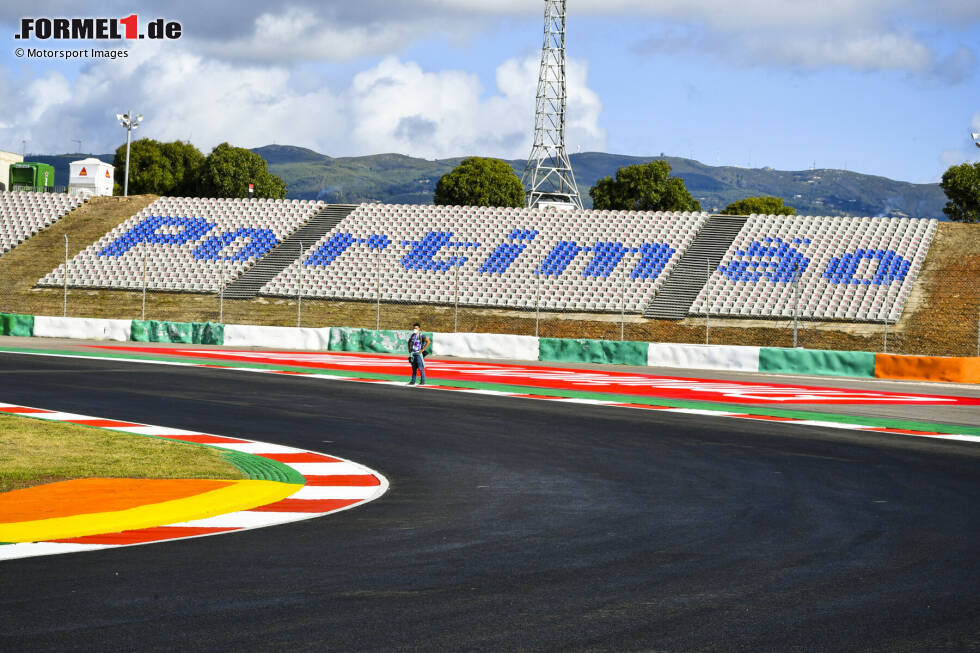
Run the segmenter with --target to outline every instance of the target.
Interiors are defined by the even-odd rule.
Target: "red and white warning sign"
[[[81,172],[80,170],[79,176],[87,176],[87,171],[85,167],[82,167]]]

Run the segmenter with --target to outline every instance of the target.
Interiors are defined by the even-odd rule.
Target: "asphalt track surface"
[[[465,650],[875,651],[980,650],[980,447],[972,443],[623,409],[207,369],[0,354],[0,397],[6,402],[246,437],[336,454],[379,470],[392,482],[388,494],[364,507],[318,519],[229,535],[85,553],[6,561],[0,565],[0,650]]]

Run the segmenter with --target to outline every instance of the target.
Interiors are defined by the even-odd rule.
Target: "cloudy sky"
[[[334,157],[394,152],[429,158],[476,155],[522,158],[529,155],[544,6],[542,0],[391,0],[264,2],[101,2],[42,0],[34,4],[0,5],[0,149],[43,153],[77,151],[110,152],[126,138],[113,116],[130,108],[146,116],[135,137],[191,141],[205,152],[222,141],[251,148],[273,143],[303,146]],[[968,132],[980,130],[980,2],[972,0],[568,0],[567,41],[569,92],[567,145],[569,150],[692,157],[710,165],[770,166],[778,169],[841,168],[913,182],[936,182],[949,165],[979,158]],[[158,18],[181,23],[182,35],[176,40],[64,41],[14,38],[23,18],[58,17],[120,18],[136,13],[141,25]],[[18,56],[17,49],[89,49],[88,58]],[[127,56],[112,60],[92,58],[92,49],[125,49]]]

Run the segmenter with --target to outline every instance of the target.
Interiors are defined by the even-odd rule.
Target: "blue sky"
[[[256,2],[70,2],[58,0],[0,9],[0,149],[48,153],[71,151],[108,152],[125,140],[113,116],[131,107],[146,116],[135,137],[190,140],[204,151],[223,141],[252,148],[274,142],[308,147],[333,157],[394,152],[429,158],[476,155],[522,158],[529,154],[544,2],[540,0],[499,0],[493,3],[446,0],[260,3]],[[568,150],[691,157],[711,165],[770,166],[778,169],[841,168],[913,182],[936,182],[949,165],[979,158],[968,132],[980,130],[980,3],[955,0],[796,0],[654,0],[569,0],[567,49],[569,60]],[[134,12],[142,22],[159,17],[182,23],[182,38],[170,41],[50,41],[13,39],[23,17],[124,17]],[[50,49],[126,49],[128,56],[114,60],[16,57],[17,47]]]

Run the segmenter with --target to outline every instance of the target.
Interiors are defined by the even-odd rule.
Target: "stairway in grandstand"
[[[745,224],[747,218],[730,216],[712,216],[705,224],[693,242],[676,265],[654,299],[646,308],[643,314],[644,318],[673,319],[682,319],[687,316],[689,309],[704,285],[709,275],[719,264],[726,252]]]
[[[315,215],[304,225],[294,232],[241,276],[225,288],[224,297],[234,299],[250,299],[255,297],[262,286],[299,258],[301,252],[308,249],[356,208],[356,205],[335,204],[327,206]]]

